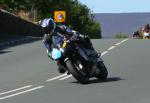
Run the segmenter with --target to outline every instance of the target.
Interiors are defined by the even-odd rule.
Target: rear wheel
[[[144,39],[150,39],[150,37],[148,36],[144,36]]]
[[[80,82],[80,83],[85,84],[89,82],[89,79],[80,72],[75,66],[75,64],[73,64],[71,60],[68,60],[66,63],[67,66],[69,71],[73,76],[74,78]]]
[[[99,71],[98,75],[97,73],[95,77],[101,80],[103,80],[107,79],[108,73],[107,69],[103,62],[100,62],[98,65]]]

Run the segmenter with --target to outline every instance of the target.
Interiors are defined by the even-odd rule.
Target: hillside
[[[102,36],[105,38],[111,38],[115,36],[116,34],[121,32],[126,34],[130,36],[133,32],[141,27],[146,23],[150,23],[150,13],[99,13],[97,14],[93,14],[95,15],[95,19],[100,22],[102,31]]]

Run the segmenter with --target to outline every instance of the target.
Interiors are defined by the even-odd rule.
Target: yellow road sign
[[[65,22],[66,14],[66,12],[64,11],[55,11],[54,14],[54,21],[57,22]]]

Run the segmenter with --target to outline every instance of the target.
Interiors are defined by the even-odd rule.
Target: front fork
[[[91,65],[91,69],[90,76],[92,77],[96,75],[97,74],[99,74],[100,70],[98,65],[99,65],[100,62],[104,62],[103,61],[100,55],[98,57],[97,55],[95,62],[94,60],[92,67]]]

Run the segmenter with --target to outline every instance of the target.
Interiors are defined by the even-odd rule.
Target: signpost
[[[55,22],[64,23],[66,18],[66,11],[55,11],[54,14],[54,20]]]

